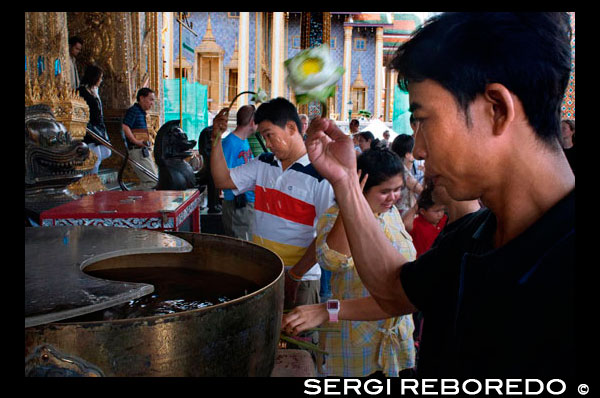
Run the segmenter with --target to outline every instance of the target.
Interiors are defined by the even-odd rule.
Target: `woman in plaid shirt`
[[[353,262],[338,206],[334,205],[318,220],[316,248],[319,263],[323,268],[331,271],[332,298],[341,300],[339,316],[341,322],[325,324],[327,328],[336,328],[339,332],[321,332],[320,341],[324,341],[324,350],[328,352],[324,364],[319,370],[322,376],[365,377],[381,371],[388,377],[398,376],[400,371],[415,367],[415,348],[413,338],[414,325],[411,315],[392,317],[383,311],[371,297],[361,281]],[[375,144],[357,158],[358,171],[363,175],[363,193],[385,234],[396,249],[408,259],[415,260],[416,252],[411,239],[394,204],[398,200],[404,181],[402,162],[396,154]],[[300,306],[284,316],[282,326],[283,330],[293,334],[322,324],[330,319],[324,302],[319,304]]]

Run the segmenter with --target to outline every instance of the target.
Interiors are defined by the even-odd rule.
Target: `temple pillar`
[[[271,98],[284,97],[284,86],[283,82],[284,72],[283,64],[284,60],[284,45],[283,41],[284,35],[284,12],[273,12],[272,46],[271,73]]]
[[[375,80],[374,103],[374,110],[373,117],[378,118],[383,114],[382,109],[382,93],[384,85],[383,84],[383,27],[377,27],[376,30],[375,58],[375,74],[374,78]]]
[[[386,81],[385,88],[386,95],[385,96],[385,104],[384,121],[393,121],[392,110],[392,100],[394,91],[395,83],[393,76],[395,72],[389,68],[385,68],[385,77]]]
[[[342,99],[342,112],[340,116],[340,120],[344,120],[351,110],[348,105],[350,98],[351,65],[352,47],[352,25],[344,26],[344,53],[343,60],[345,71],[343,76]]]
[[[239,20],[238,59],[238,78],[237,83],[238,89],[238,93],[249,90],[248,82],[249,76],[249,12],[240,12]],[[237,99],[237,108],[238,108],[249,103],[250,96],[244,95]]]

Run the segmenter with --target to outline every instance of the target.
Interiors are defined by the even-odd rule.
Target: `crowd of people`
[[[69,75],[71,85],[87,103],[90,113],[87,127],[93,134],[87,132],[83,140],[96,156],[96,161],[90,173],[98,174],[101,162],[111,156],[112,150],[96,137],[97,135],[108,144],[112,145],[104,120],[102,103],[99,91],[104,75],[103,69],[95,64],[89,64],[85,66],[83,76],[80,80],[77,63],[77,57],[83,49],[84,42],[80,37],[74,36],[69,39],[70,70]],[[158,170],[152,155],[153,148],[147,125],[146,115],[149,110],[153,108],[156,97],[153,89],[146,87],[141,87],[136,94],[136,102],[128,108],[122,121],[121,129],[126,149],[130,158],[156,176],[158,175]],[[137,167],[133,168],[140,181],[136,188],[138,190],[153,190],[156,184],[155,180]]]
[[[574,310],[574,220],[575,176],[566,154],[572,146],[570,123],[562,131],[559,109],[570,73],[570,29],[566,13],[445,13],[430,20],[399,48],[391,66],[399,73],[399,86],[409,93],[413,135],[401,135],[388,146],[351,121],[349,135],[328,119],[316,117],[309,124],[304,142],[300,120],[292,104],[280,97],[258,107],[256,121],[271,153],[231,170],[217,157],[210,160],[214,173],[221,174],[219,186],[242,192],[254,188],[256,193],[255,227],[262,230],[253,240],[284,256],[286,269],[286,307],[281,329],[295,335],[325,324],[338,332],[323,331],[320,340],[327,353],[317,367],[323,376],[412,376],[414,371],[420,377],[571,377],[575,375]],[[317,264],[331,272],[331,300],[320,300],[314,285],[312,301],[294,295],[306,275],[317,277]],[[268,119],[258,117],[262,107],[271,109],[276,102],[290,109]],[[215,139],[225,130],[226,108],[215,120]],[[282,208],[281,201],[296,200],[292,226],[287,202]],[[562,318],[560,339],[554,333],[557,314]]]
[[[237,112],[237,128],[223,139],[230,110],[225,107],[213,118],[210,168],[216,188],[224,190],[223,218],[228,234],[254,242],[280,255],[286,269],[283,331],[321,345],[328,354],[316,357],[320,376],[370,377],[513,377],[570,378],[576,373],[574,311],[575,228],[574,223],[575,179],[574,120],[560,120],[559,111],[570,73],[570,23],[566,13],[476,13],[443,13],[430,19],[399,47],[390,65],[398,74],[398,85],[409,94],[412,134],[400,134],[390,143],[388,134],[381,141],[368,131],[359,131],[359,120],[352,120],[346,133],[328,118],[302,116],[290,101],[277,97],[257,107],[244,105]],[[122,124],[132,156],[148,146],[129,132],[138,129],[153,96],[152,91],[138,93],[138,101],[128,112]],[[80,90],[89,103],[96,104],[101,72],[87,68]],[[248,140],[257,130],[268,151],[254,156]],[[101,113],[89,121],[102,132]],[[314,328],[324,324],[336,330],[317,333]]]

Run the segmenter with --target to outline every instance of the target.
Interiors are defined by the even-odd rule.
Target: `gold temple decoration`
[[[80,140],[85,136],[85,128],[89,119],[89,109],[86,103],[70,85],[68,78],[71,66],[68,54],[68,36],[66,20],[66,13],[48,12],[30,12],[25,14],[26,29],[25,34],[26,43],[25,54],[26,58],[25,91],[25,107],[37,104],[45,104],[50,106],[58,122],[64,124],[73,139]]]
[[[97,174],[90,174],[86,175],[76,182],[68,185],[67,189],[71,192],[78,195],[87,195],[92,194],[96,192],[103,191],[107,190],[106,186],[104,185]],[[93,152],[90,153],[93,154]]]
[[[352,88],[366,88],[368,87],[364,81],[363,77],[362,76],[361,67],[359,63],[358,68],[357,75],[352,85]]]
[[[162,106],[162,61],[160,57],[158,17],[161,13],[151,12],[67,12],[69,36],[78,35],[84,40],[84,46],[78,58],[82,66],[93,63],[101,67],[104,71],[103,82],[99,92],[103,103],[104,119],[112,145],[123,154],[126,150],[122,136],[122,121],[127,109],[135,103],[137,91],[144,85],[155,91],[156,99],[154,108],[147,113],[147,121],[152,141],[160,126],[160,117]],[[122,157],[113,155],[102,162],[102,167],[117,170],[122,166]],[[125,182],[134,182],[139,180],[129,164],[125,169],[123,178]]]
[[[222,47],[218,45],[212,31],[212,24],[209,13],[207,21],[207,26],[206,31],[200,45],[195,48],[195,55],[197,62],[197,80],[200,84],[207,85],[207,93],[209,100],[209,111],[217,111],[223,105],[220,103],[222,86],[221,81],[221,75],[220,71],[223,70],[223,60],[225,52]]]

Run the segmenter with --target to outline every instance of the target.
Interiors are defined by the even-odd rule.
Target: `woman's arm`
[[[289,314],[284,314],[282,322],[282,330],[291,335],[296,335],[301,332],[318,326],[328,321],[329,317],[326,307],[326,303],[318,303],[320,304],[306,305],[295,307]],[[384,311],[371,296],[361,298],[342,300],[340,302],[340,311],[338,315],[340,320],[363,321],[372,321],[390,318],[397,315],[393,315]]]

